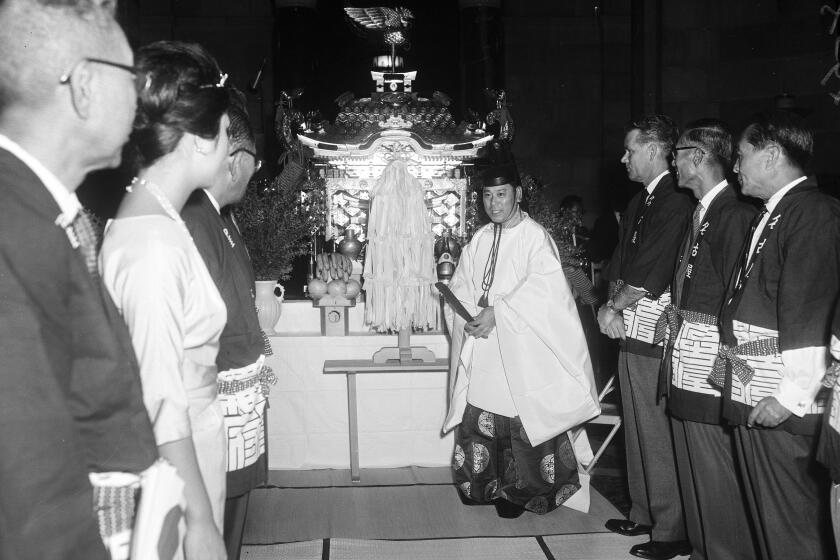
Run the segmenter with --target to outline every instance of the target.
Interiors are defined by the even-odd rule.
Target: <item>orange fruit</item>
[[[332,296],[337,297],[344,297],[347,287],[346,283],[343,280],[337,279],[333,280],[327,284],[327,293]]]
[[[308,290],[309,296],[313,299],[317,299],[321,297],[327,293],[328,286],[327,283],[322,280],[317,278],[313,278],[308,284]]]
[[[358,281],[354,280],[355,279],[351,279],[347,281],[346,290],[346,296],[348,299],[352,299],[356,297],[360,293],[361,287]]]

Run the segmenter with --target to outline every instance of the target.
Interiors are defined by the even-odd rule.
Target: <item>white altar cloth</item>
[[[359,333],[344,337],[325,337],[319,335],[319,313],[306,302],[284,302],[281,317],[276,330],[282,334],[270,337],[273,353],[267,362],[277,374],[278,383],[270,388],[268,417],[268,461],[270,469],[349,468],[349,447],[346,376],[322,374],[324,360],[369,359],[378,348],[397,345],[397,336]],[[380,468],[410,466],[446,466],[450,464],[453,445],[452,433],[442,438],[440,433],[447,406],[447,373],[400,373],[357,375],[359,446],[361,468]],[[448,356],[448,341],[442,333],[430,334],[413,334],[411,345],[429,347],[440,359]],[[360,304],[354,314],[364,311]],[[354,323],[351,315],[351,332]]]

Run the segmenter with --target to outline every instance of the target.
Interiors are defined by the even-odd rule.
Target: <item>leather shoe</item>
[[[605,527],[612,532],[626,536],[635,536],[643,534],[649,534],[651,530],[651,526],[642,524],[638,524],[626,519],[611,519],[606,522]]]
[[[650,560],[668,560],[679,555],[689,555],[692,549],[688,541],[651,541],[633,546],[630,550],[630,554],[642,558]]]

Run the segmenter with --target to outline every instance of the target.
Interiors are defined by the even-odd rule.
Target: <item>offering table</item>
[[[364,303],[348,309],[349,336],[320,336],[320,315],[310,301],[286,301],[275,330],[280,334],[269,337],[273,352],[267,362],[277,374],[278,383],[270,388],[268,418],[268,461],[270,469],[350,468],[350,411],[348,407],[348,382],[340,375],[324,375],[326,361],[369,360],[380,347],[397,345],[397,335],[383,335],[367,331],[363,325]],[[430,371],[409,371],[366,373],[356,379],[358,421],[358,455],[360,468],[375,468],[413,466],[450,466],[453,443],[452,432],[441,438],[440,431],[447,408],[448,373],[439,364]],[[414,333],[411,344],[430,348],[440,360],[448,359],[449,342],[442,332]]]

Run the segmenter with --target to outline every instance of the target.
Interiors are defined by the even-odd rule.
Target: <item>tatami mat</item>
[[[361,481],[352,483],[349,469],[285,470],[270,470],[268,477],[268,486],[291,488],[313,487],[364,486],[392,486],[438,484],[452,484],[452,469],[445,467],[413,467],[365,469],[361,469]]]
[[[636,560],[628,551],[632,546],[645,541],[648,537],[625,537],[609,533],[544,536],[541,543],[536,537],[437,539],[408,541],[340,539],[271,545],[257,545],[243,547],[242,560],[472,560]]]
[[[547,536],[543,538],[545,543],[553,556],[557,560],[637,560],[637,557],[630,555],[629,551],[632,546],[649,541],[648,536],[627,537],[611,533],[601,533],[597,534],[574,534]]]
[[[593,489],[589,515],[563,507],[543,516],[528,512],[514,520],[500,519],[492,506],[464,506],[453,485],[260,489],[252,491],[243,542],[247,544],[264,544],[314,540],[326,538],[387,539],[403,540],[494,536],[525,536],[603,532],[605,519],[620,517],[620,513]]]
[[[418,559],[451,560],[546,560],[546,556],[535,538],[530,537],[493,539],[483,538],[407,541],[388,541],[341,539],[331,540],[329,560],[414,560]]]
[[[241,551],[240,560],[321,560],[323,552],[324,544],[321,540],[313,541],[254,546],[243,546]]]

